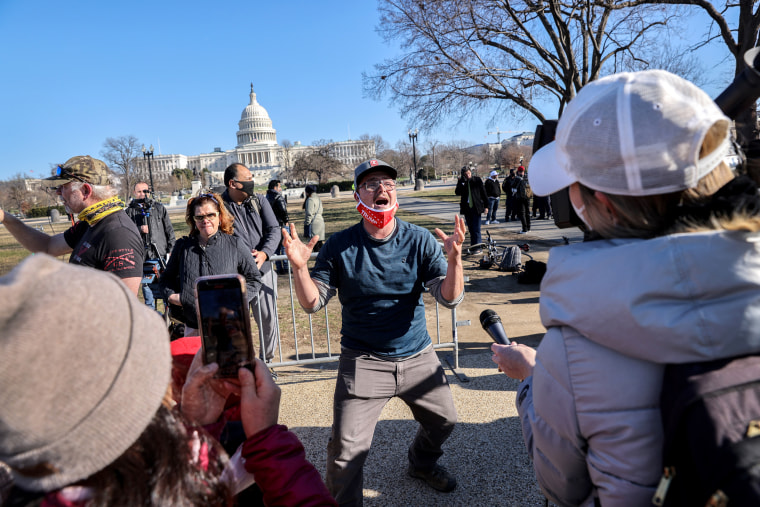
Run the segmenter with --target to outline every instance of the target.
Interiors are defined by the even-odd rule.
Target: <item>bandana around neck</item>
[[[86,208],[79,213],[78,218],[81,221],[85,221],[88,225],[92,225],[104,217],[120,210],[124,209],[124,203],[120,200],[118,196],[116,196],[96,203]]]
[[[365,219],[370,223],[379,228],[382,228],[389,223],[393,219],[395,212],[399,207],[398,200],[390,210],[379,210],[369,207],[361,201],[359,197],[356,207],[359,212],[362,216]]]

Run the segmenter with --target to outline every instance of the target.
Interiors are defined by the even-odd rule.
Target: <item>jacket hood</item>
[[[595,342],[630,356],[658,363],[684,362],[735,356],[760,350],[760,232],[708,231],[671,235],[647,240],[635,239],[602,240],[559,247],[551,251],[547,272],[541,284],[540,314],[544,327],[569,326]]]

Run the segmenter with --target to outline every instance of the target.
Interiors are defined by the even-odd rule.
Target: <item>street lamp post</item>
[[[153,153],[154,149],[152,145],[150,147],[147,151],[144,145],[142,147],[143,157],[147,160],[150,182],[150,186],[151,196],[155,195],[154,194],[154,188],[152,170],[151,160],[153,159]]]
[[[410,129],[408,131],[409,138],[412,143],[413,147],[413,157],[414,175],[416,179],[417,174],[416,151],[416,143],[418,132],[418,128],[413,131]]]

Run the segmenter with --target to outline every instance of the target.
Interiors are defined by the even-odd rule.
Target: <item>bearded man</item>
[[[363,505],[363,465],[369,450],[376,423],[385,404],[393,397],[399,397],[409,406],[420,426],[408,452],[410,476],[421,479],[437,490],[447,492],[456,488],[456,479],[437,462],[443,453],[442,446],[456,424],[456,412],[448,383],[427,331],[422,294],[426,287],[439,303],[448,308],[456,307],[463,299],[464,287],[461,251],[465,235],[464,222],[456,215],[453,235],[448,236],[438,229],[434,232],[443,241],[446,257],[430,231],[396,218],[396,168],[374,158],[355,168],[354,195],[362,220],[353,226],[331,235],[319,252],[314,268],[310,274],[306,264],[319,236],[312,237],[308,245],[301,242],[291,223],[291,231],[283,230],[283,245],[291,265],[299,302],[307,313],[317,312],[337,293],[342,306],[341,355],[335,392],[332,434],[328,445],[327,486],[340,505]]]
[[[89,156],[76,156],[57,166],[54,176],[44,179],[43,183],[60,197],[68,213],[77,214],[78,222],[64,232],[52,236],[28,226],[18,219],[0,209],[0,222],[28,251],[55,256],[70,254],[69,262],[113,273],[136,295],[143,276],[144,248],[138,229],[124,211],[124,203],[119,199],[116,181],[105,163]]]

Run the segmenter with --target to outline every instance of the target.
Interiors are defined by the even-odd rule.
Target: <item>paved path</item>
[[[521,229],[520,221],[504,222],[500,220],[500,224],[485,225],[485,220],[482,220],[481,232],[484,237],[487,229],[491,234],[506,235],[503,239],[512,240],[542,240],[558,244],[564,244],[566,238],[571,242],[578,242],[583,240],[583,233],[577,227],[562,229],[556,227],[553,220],[541,220],[531,219],[531,229],[529,233],[524,235],[517,234]],[[405,210],[453,222],[453,217],[459,210],[459,204],[415,197],[415,192],[410,188],[401,187],[398,194],[399,207]],[[503,218],[505,209],[501,206],[497,212],[497,217]],[[430,188],[450,187],[453,195],[454,185],[438,185]]]

